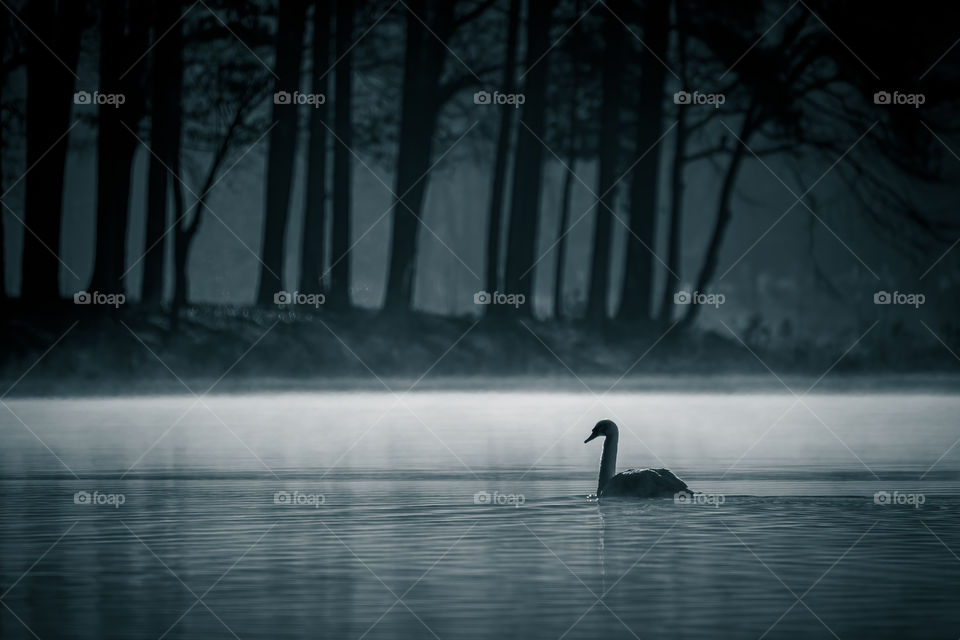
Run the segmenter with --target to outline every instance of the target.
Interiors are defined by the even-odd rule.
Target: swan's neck
[[[601,460],[598,487],[598,494],[609,480],[615,476],[618,441],[618,433],[613,433],[605,437]]]

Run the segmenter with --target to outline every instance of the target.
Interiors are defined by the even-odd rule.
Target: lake
[[[5,638],[525,638],[957,638],[960,634],[960,427],[960,396],[943,393],[815,393],[801,399],[780,393],[656,393],[416,392],[405,395],[365,392],[106,398],[8,399],[0,407],[0,637]],[[702,496],[598,503],[586,496],[595,491],[601,443],[582,444],[595,421],[610,417],[621,425],[618,468],[666,465]]]

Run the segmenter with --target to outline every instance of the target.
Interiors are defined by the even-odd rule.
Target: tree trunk
[[[305,11],[305,0],[286,0],[279,3],[275,68],[276,78],[273,117],[276,124],[270,133],[268,155],[261,273],[257,301],[261,305],[272,304],[275,294],[284,288],[284,237],[287,224],[297,142],[298,106],[292,98],[299,86]],[[276,92],[285,92],[292,97],[287,101],[276,99]]]
[[[571,150],[567,163],[569,168],[564,179],[561,198],[561,216],[559,227],[558,253],[554,287],[554,306],[553,317],[559,321],[563,316],[564,267],[566,263],[567,245],[566,231],[569,224],[570,211],[574,173],[576,166],[576,154]]]
[[[671,169],[671,205],[668,240],[669,250],[668,265],[659,315],[659,321],[667,323],[671,321],[674,307],[673,296],[681,287],[683,212],[684,176],[687,133],[686,126],[686,105],[677,105],[676,112],[677,121],[675,128],[674,153]],[[677,46],[681,80],[681,84],[686,88],[686,45],[685,26],[681,24],[677,30]],[[677,0],[674,4],[677,20],[682,22],[683,18],[681,2]]]
[[[5,209],[0,204],[0,322],[4,322],[6,318],[5,314],[7,298],[6,289],[6,278],[5,237],[4,221],[7,217]],[[0,195],[5,195],[5,189],[3,156],[5,144],[2,116],[3,91],[6,81],[7,70],[5,66],[0,72]],[[3,57],[6,47],[9,20],[8,16],[3,16],[0,20],[0,64],[5,64]]]
[[[645,12],[645,41],[650,50],[643,52],[641,59],[640,97],[635,148],[637,157],[646,154],[634,169],[630,185],[630,233],[627,238],[627,254],[618,319],[628,321],[648,321],[651,317],[653,280],[657,262],[654,252],[660,161],[660,146],[657,142],[662,135],[663,100],[666,70],[661,62],[666,56],[669,27],[669,2],[652,2],[647,5]]]
[[[55,304],[60,296],[58,281],[62,202],[65,162],[68,146],[67,136],[63,136],[70,126],[70,111],[73,103],[74,77],[79,52],[83,6],[80,2],[59,3],[54,0],[34,0],[27,5],[26,21],[35,37],[27,37],[26,148],[26,166],[32,167],[25,177],[24,225],[33,232],[24,234],[21,297],[32,305]],[[81,283],[71,282],[78,290]]]
[[[562,188],[561,203],[561,217],[559,225],[558,253],[554,289],[554,318],[558,320],[563,318],[564,274],[567,257],[567,233],[569,224],[572,193],[579,142],[577,115],[576,117],[577,83],[571,92],[568,128],[569,127],[567,162],[568,170],[565,175]]]
[[[576,162],[579,145],[579,124],[577,116],[577,108],[579,96],[580,79],[578,61],[574,59],[571,63],[573,67],[572,71],[573,81],[569,94],[568,113],[567,157],[566,162],[568,169],[564,177],[561,196],[561,215],[558,232],[558,251],[555,272],[553,304],[553,316],[555,320],[560,320],[564,313],[563,306],[566,257],[567,253],[567,228],[569,224],[572,190],[576,167]],[[582,12],[581,0],[577,0],[575,4],[575,15],[580,16]]]
[[[180,24],[181,0],[156,0],[154,4],[155,12],[155,45],[153,51],[151,85],[152,83],[151,152],[149,164],[146,230],[146,253],[144,259],[142,303],[150,307],[157,307],[162,303],[165,250],[164,239],[168,224],[167,215],[171,176],[168,167],[172,168],[176,163],[176,157],[179,152],[179,119],[182,65],[182,36]]]
[[[596,215],[594,242],[589,282],[589,291],[586,318],[591,324],[598,324],[606,320],[608,311],[612,212],[616,191],[615,186],[619,165],[619,149],[621,133],[620,121],[624,44],[626,35],[625,28],[613,13],[620,13],[622,3],[614,3],[604,14],[603,37],[605,45],[602,74],[601,105],[601,124],[597,191],[599,202],[595,209]]]
[[[98,291],[120,293],[124,292],[123,279],[132,161],[138,142],[126,127],[136,130],[139,114],[133,104],[137,99],[130,89],[134,86],[120,77],[135,58],[128,57],[129,45],[125,32],[130,17],[125,0],[102,0],[100,39],[100,58],[99,91],[103,94],[124,96],[123,105],[100,104],[98,108],[97,173],[97,207],[95,259],[91,288]]]
[[[174,286],[172,306],[172,313],[175,325],[179,318],[179,313],[188,303],[188,276],[187,271],[189,252],[193,237],[189,227],[184,228],[179,221],[186,213],[182,184],[177,179],[171,183],[174,201],[174,212],[176,223],[174,230]],[[171,168],[180,176],[179,157]]]
[[[6,218],[6,212],[0,207],[0,314],[5,310],[7,299],[6,284],[5,231],[3,222]],[[5,193],[3,167],[3,159],[4,139],[2,122],[0,122],[0,194]],[[6,78],[0,78],[0,103],[2,103],[2,88]],[[5,38],[0,38],[1,42]]]
[[[667,273],[659,315],[661,321],[668,322],[672,319],[673,295],[679,290],[682,255],[682,233],[683,195],[684,185],[683,176],[685,165],[684,155],[686,146],[685,105],[678,105],[677,114],[678,119],[675,128],[675,148],[671,171],[671,204],[668,239],[669,253],[667,261],[669,269]]]
[[[167,75],[165,86],[169,94],[166,100],[169,110],[165,112],[166,121],[165,126],[169,157],[170,175],[168,179],[173,199],[173,254],[173,274],[172,311],[174,327],[179,319],[179,312],[188,302],[188,292],[187,258],[189,251],[189,241],[183,234],[181,225],[185,210],[180,164],[183,113],[182,106],[183,80],[182,37],[180,28],[175,28],[165,38],[175,38],[166,58],[170,65]],[[157,0],[162,4],[164,0]]]
[[[311,110],[310,118],[303,234],[301,251],[300,290],[306,293],[321,293],[323,289],[322,279],[325,262],[325,234],[327,130],[325,124],[327,109],[325,102]],[[314,93],[327,95],[326,73],[330,62],[329,52],[330,18],[329,3],[325,0],[315,0],[314,7],[311,86]]]
[[[240,99],[231,121],[223,135],[209,165],[203,185],[199,192],[199,198],[192,206],[195,210],[193,217],[188,223],[182,190],[182,180],[175,180],[174,185],[174,192],[176,211],[175,269],[176,289],[174,300],[175,311],[186,305],[188,300],[187,283],[187,263],[191,246],[203,218],[207,199],[216,182],[218,174],[229,154],[238,132],[244,124],[248,110],[254,107],[258,93],[256,88],[251,88],[246,96]],[[180,175],[178,158],[174,166],[178,176]]]
[[[501,231],[504,194],[512,128],[512,121],[514,109],[506,106],[501,109],[500,116],[499,131],[494,164],[488,225],[486,279],[486,288],[491,292],[499,289]],[[507,46],[504,62],[501,86],[504,93],[515,93],[515,76],[520,8],[520,0],[510,0],[508,20]]]
[[[192,233],[185,231],[180,222],[186,212],[183,194],[183,188],[179,178],[171,181],[174,206],[173,211],[175,221],[174,228],[174,262],[173,266],[174,276],[172,303],[172,312],[175,319],[179,318],[179,311],[188,304],[189,297],[187,272],[189,252],[192,241]],[[179,160],[179,149],[172,166],[176,176],[180,177]],[[178,116],[178,131],[180,118]]]
[[[393,206],[393,230],[389,271],[384,309],[391,312],[406,312],[412,309],[419,224],[427,183],[426,175],[432,155],[432,137],[440,107],[439,84],[445,49],[440,41],[429,33],[414,13],[425,19],[426,1],[410,2],[407,18],[407,36],[404,65],[404,85],[402,101],[400,135],[396,177],[394,192],[398,197]],[[439,1],[435,5],[434,33],[449,33],[454,9],[449,2]]]
[[[745,148],[752,133],[752,108],[746,114],[739,137],[743,142],[737,142],[730,160],[718,199],[715,226],[706,251],[706,255],[695,285],[694,291],[704,292],[714,276],[720,251],[726,231],[732,216],[731,200],[741,164],[744,156]],[[682,321],[682,327],[688,327],[695,321],[700,305],[690,304],[687,308],[687,312]]]
[[[555,0],[528,0],[527,35],[525,101],[522,111],[522,126],[518,131],[518,136],[512,190],[504,287],[507,294],[523,294],[528,302],[517,311],[522,315],[533,316],[532,288],[540,202],[543,148],[538,138],[542,139],[545,127],[546,97],[546,84],[549,61],[548,50],[550,46],[549,31],[552,11],[556,4]]]
[[[352,197],[352,62],[354,2],[350,0],[336,0],[336,22],[335,45],[336,53],[334,119],[334,130],[337,138],[333,152],[333,198],[331,234],[332,251],[331,260],[329,305],[337,307],[349,307],[351,303],[350,295],[351,275],[350,261]]]

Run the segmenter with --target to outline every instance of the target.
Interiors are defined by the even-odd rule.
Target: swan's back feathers
[[[689,491],[687,485],[668,469],[630,469],[616,475],[605,484],[600,493],[601,497],[606,496],[629,496],[646,497],[669,496],[682,491]]]

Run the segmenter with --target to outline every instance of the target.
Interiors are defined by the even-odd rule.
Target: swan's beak
[[[588,438],[584,440],[584,443],[587,443],[599,436],[598,432],[594,431]]]

